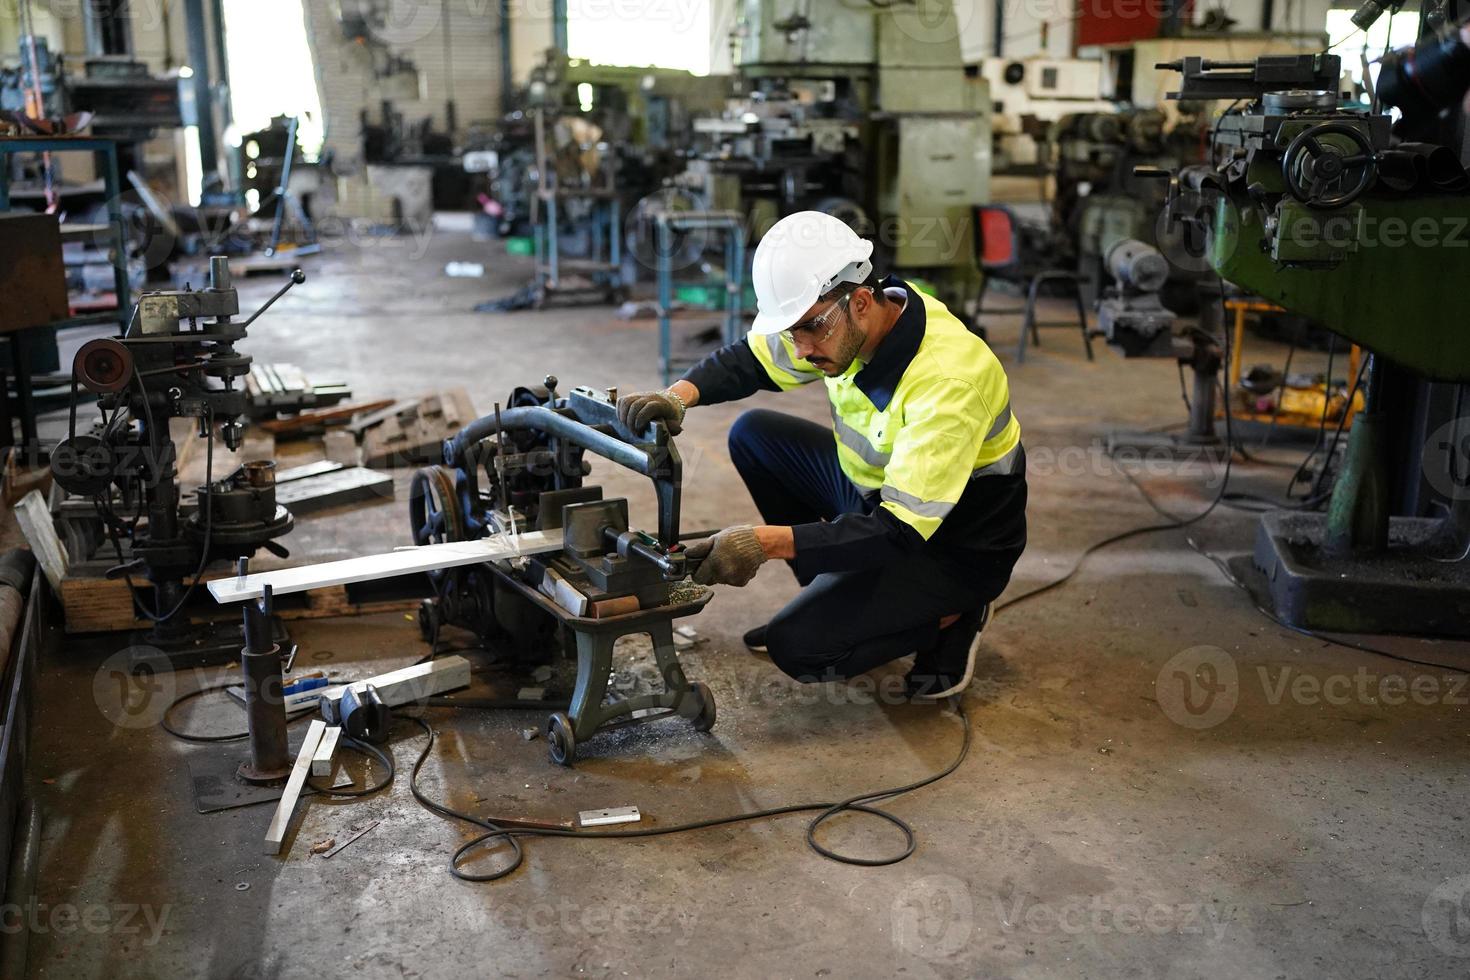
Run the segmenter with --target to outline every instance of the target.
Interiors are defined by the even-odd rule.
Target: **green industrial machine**
[[[951,0],[923,0],[902,4],[810,0],[795,7],[770,0],[746,0],[734,40],[742,95],[729,101],[721,117],[695,121],[695,131],[705,143],[678,183],[710,208],[735,209],[747,215],[754,238],[786,213],[809,208],[836,214],[876,241],[881,266],[933,282],[943,297],[954,302],[972,297],[978,281],[974,257],[973,208],[988,200],[991,148],[987,86],[966,77],[959,44],[959,27]]]
[[[1353,421],[1346,457],[1326,514],[1282,510],[1266,514],[1259,528],[1254,555],[1278,615],[1292,625],[1331,630],[1466,636],[1470,631],[1470,492],[1456,438],[1463,383],[1470,381],[1470,356],[1458,270],[1470,250],[1470,180],[1456,155],[1441,144],[1394,142],[1389,115],[1339,97],[1340,64],[1336,55],[1266,56],[1251,62],[1214,62],[1190,57],[1167,67],[1184,75],[1177,99],[1233,99],[1242,108],[1221,117],[1212,133],[1210,163],[1171,173],[1166,218],[1206,232],[1208,262],[1222,277],[1295,313],[1309,316],[1368,351],[1365,409]]]

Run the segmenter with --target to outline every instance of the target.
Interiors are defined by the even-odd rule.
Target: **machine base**
[[[1264,515],[1258,528],[1253,564],[1264,573],[1275,614],[1290,625],[1318,630],[1355,633],[1391,633],[1470,638],[1470,563],[1454,561],[1441,520],[1391,517],[1387,552],[1368,558],[1338,558],[1324,554],[1321,547],[1327,528],[1327,515],[1278,511]]]

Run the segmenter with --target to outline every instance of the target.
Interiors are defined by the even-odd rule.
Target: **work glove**
[[[725,529],[712,536],[689,545],[685,551],[688,558],[700,561],[698,567],[692,577],[695,583],[703,585],[724,584],[743,587],[751,580],[767,557],[751,525],[737,525]]]
[[[640,434],[645,432],[650,423],[656,420],[664,420],[671,435],[680,434],[686,410],[684,402],[669,389],[659,391],[640,392],[622,396],[617,403],[618,419],[632,432]]]

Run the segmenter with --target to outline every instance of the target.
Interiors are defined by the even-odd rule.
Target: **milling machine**
[[[1456,153],[1441,142],[1397,141],[1387,112],[1339,96],[1340,59],[1325,55],[1263,56],[1252,62],[1217,62],[1190,56],[1160,67],[1183,75],[1175,99],[1235,100],[1238,110],[1225,113],[1212,130],[1209,163],[1168,173],[1167,222],[1189,224],[1206,236],[1206,259],[1217,275],[1293,312],[1307,315],[1368,351],[1365,410],[1354,419],[1344,462],[1326,514],[1282,510],[1265,514],[1258,531],[1253,560],[1265,575],[1277,615],[1292,625],[1328,630],[1466,636],[1470,627],[1470,489],[1461,402],[1470,367],[1456,270],[1470,241],[1470,181]],[[1439,90],[1422,77],[1398,88],[1417,97]],[[1470,87],[1470,48],[1454,62]]]
[[[829,211],[876,240],[880,266],[931,282],[958,313],[974,295],[978,279],[974,258],[973,208],[988,200],[991,155],[988,86],[984,80],[967,78],[959,43],[960,31],[952,0],[920,0],[911,4],[848,4],[838,0],[811,0],[796,12],[771,0],[746,0],[733,40],[742,95],[729,101],[721,116],[694,122],[705,144],[676,183],[698,194],[703,208],[744,213],[752,240],[785,214],[808,208]]]

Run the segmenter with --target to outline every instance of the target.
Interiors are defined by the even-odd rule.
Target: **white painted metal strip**
[[[268,855],[278,855],[299,796],[311,767],[314,755],[326,726],[324,721],[316,718],[310,722],[300,750],[264,839],[264,853]]]
[[[208,589],[218,603],[227,603],[258,598],[266,584],[272,585],[273,594],[282,595],[326,586],[348,584],[503,559],[523,555],[539,554],[557,550],[563,546],[562,532],[558,530],[550,532],[527,532],[515,538],[503,535],[472,541],[430,545],[380,554],[214,580],[208,583]]]
[[[444,657],[421,664],[416,664],[370,678],[324,689],[322,693],[322,703],[339,701],[346,687],[363,687],[370,685],[376,688],[381,699],[387,706],[394,707],[457,688],[468,686],[470,682],[471,664],[466,658],[457,655]]]
[[[342,730],[339,726],[329,726],[325,730],[312,757],[311,774],[317,776],[326,776],[331,774],[334,755]]]

